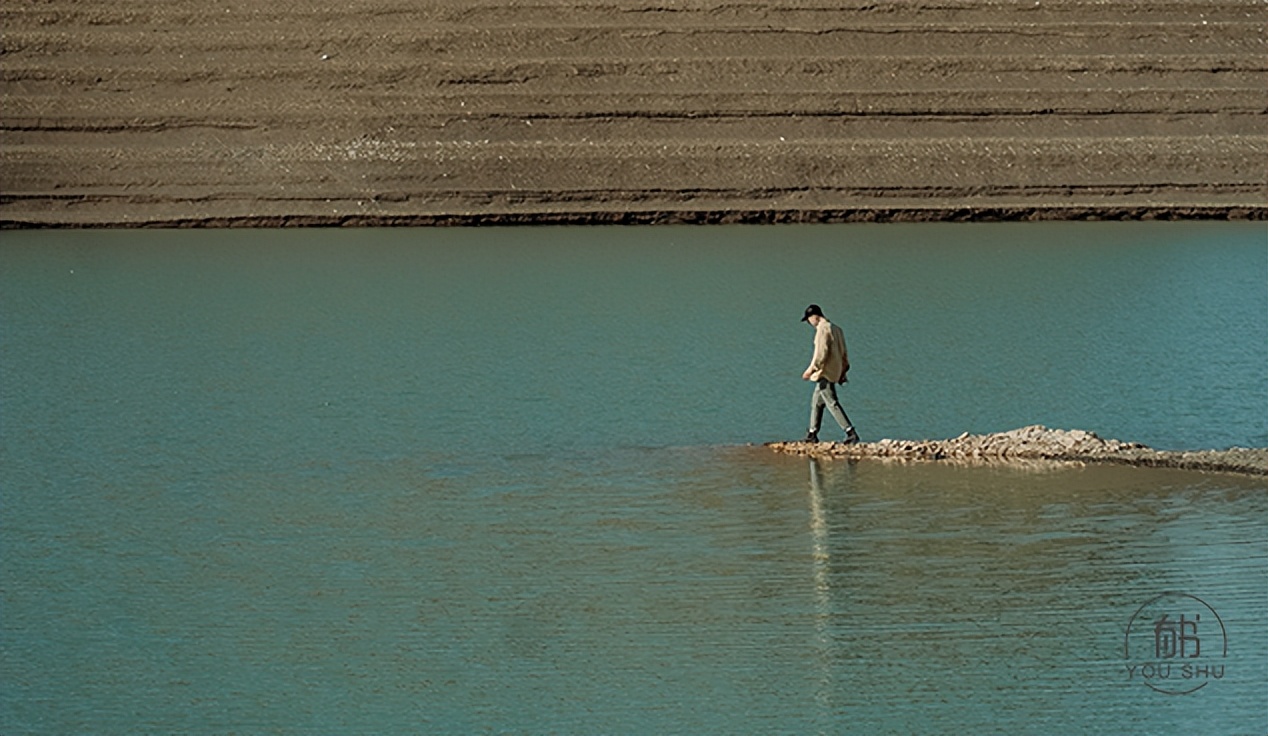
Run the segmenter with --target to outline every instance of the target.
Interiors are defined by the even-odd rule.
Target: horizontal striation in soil
[[[503,222],[688,222],[1083,218],[1263,218],[1268,212],[1268,49],[1259,0],[981,2],[974,0],[890,3],[815,0],[698,2],[639,0],[506,2],[489,0],[315,0],[303,4],[126,0],[45,0],[1,9],[0,222],[7,225],[413,224]]]

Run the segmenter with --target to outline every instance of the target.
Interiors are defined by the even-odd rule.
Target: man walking
[[[839,403],[834,384],[845,382],[849,364],[845,340],[841,329],[827,320],[818,304],[811,304],[805,310],[802,321],[807,322],[815,329],[814,350],[810,366],[803,372],[803,379],[816,383],[812,398],[809,429],[805,442],[818,442],[818,434],[825,406],[845,433],[845,444],[859,443],[859,438],[852,424]]]

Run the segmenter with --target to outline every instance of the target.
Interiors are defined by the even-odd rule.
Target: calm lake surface
[[[776,456],[754,444],[804,435],[810,388],[801,381],[813,334],[798,318],[811,301],[844,327],[854,367],[841,399],[864,439],[944,437],[1042,424],[1175,449],[1268,446],[1268,229],[1261,223],[1043,223],[955,225],[0,233],[0,733],[269,733],[1266,733],[1268,722],[1268,479],[1123,467],[976,467],[830,462]],[[1162,596],[1170,607],[1170,629],[1146,605]],[[1149,657],[1133,648],[1146,631]]]

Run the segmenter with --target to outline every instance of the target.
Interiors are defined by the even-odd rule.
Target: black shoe
[[[852,427],[847,433],[844,440],[844,444],[849,445],[860,443],[860,439],[858,435]]]
[[[808,432],[803,442],[810,443],[818,443],[819,441],[817,433],[813,432]]]

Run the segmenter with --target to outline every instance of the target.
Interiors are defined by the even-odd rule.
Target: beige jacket
[[[819,321],[814,338],[814,352],[809,368],[811,381],[826,379],[834,383],[840,382],[849,366],[848,354],[842,330],[824,318]]]

